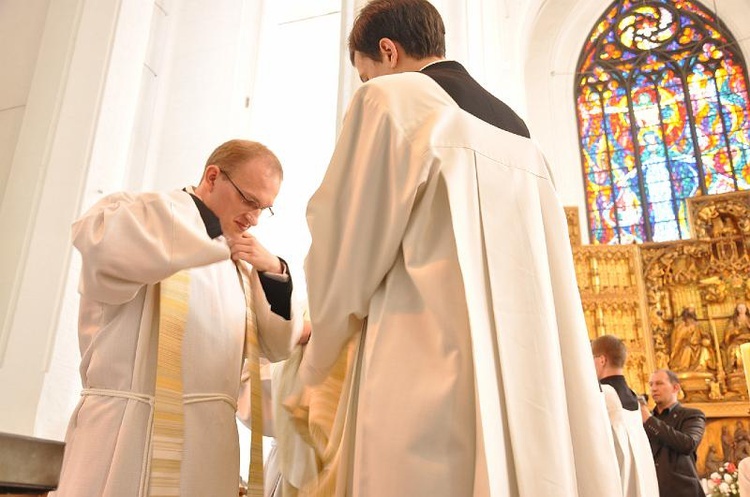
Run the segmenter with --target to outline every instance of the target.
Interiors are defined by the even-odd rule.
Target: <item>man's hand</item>
[[[298,345],[303,345],[307,344],[310,338],[312,331],[312,327],[311,323],[305,312],[305,317],[303,323],[303,328],[302,333],[298,341]]]
[[[648,408],[644,403],[640,403],[640,409],[642,417],[642,422],[645,423],[652,415]]]
[[[232,261],[243,260],[251,264],[258,272],[267,272],[281,274],[285,271],[280,259],[264,248],[256,238],[249,233],[245,232],[227,240],[230,249]]]

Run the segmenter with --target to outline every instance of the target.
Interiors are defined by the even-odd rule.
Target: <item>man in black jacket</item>
[[[655,462],[660,495],[671,497],[704,497],[705,494],[701,487],[695,464],[696,458],[696,450],[705,432],[705,414],[699,410],[684,407],[677,401],[677,395],[680,389],[679,379],[672,371],[659,369],[651,375],[649,383],[651,394],[656,406],[652,413],[645,406],[641,407],[644,426],[650,443]]]

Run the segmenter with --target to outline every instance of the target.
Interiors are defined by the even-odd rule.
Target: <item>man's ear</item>
[[[379,42],[379,48],[382,58],[383,62],[387,64],[392,70],[397,66],[399,58],[399,48],[397,44],[392,40],[388,38],[382,38]]]
[[[214,188],[216,179],[221,172],[220,168],[218,166],[211,164],[206,167],[203,178],[202,182],[205,183],[210,192]]]

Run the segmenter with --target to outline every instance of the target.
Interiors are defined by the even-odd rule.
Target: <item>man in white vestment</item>
[[[627,356],[627,350],[623,341],[613,335],[603,335],[591,342],[596,372],[604,394],[614,439],[624,497],[659,497],[659,491],[657,477],[649,441],[643,425],[638,397],[630,388],[626,382],[623,370]]]
[[[244,140],[232,140],[219,146],[208,159],[198,187],[165,193],[117,193],[103,198],[72,226],[73,243],[82,255],[79,328],[83,390],[81,400],[70,421],[64,462],[57,497],[131,497],[153,495],[179,495],[183,497],[233,497],[238,495],[239,449],[235,418],[246,337],[246,325],[255,314],[260,353],[273,362],[286,358],[301,326],[291,310],[292,281],[285,263],[248,232],[271,207],[282,182],[282,168],[276,156],[262,144]],[[164,455],[151,446],[157,430],[154,420],[159,393],[154,391],[161,364],[161,346],[160,316],[167,308],[159,296],[166,283],[177,273],[185,275],[187,297],[174,299],[176,308],[184,308],[184,328],[180,333],[181,347],[174,355],[181,365],[180,416],[184,416],[183,434],[171,435],[170,443],[179,443],[179,468],[174,489],[154,478],[155,458]],[[238,266],[244,266],[245,281],[241,280]],[[250,309],[244,289],[253,297]]]
[[[299,365],[299,382],[310,387],[325,381],[343,353],[356,351],[344,384],[350,386],[334,420],[343,437],[334,495],[365,497],[408,496],[609,497],[621,494],[610,430],[592,363],[563,211],[542,154],[530,139],[526,125],[510,108],[481,87],[458,62],[445,60],[445,29],[438,11],[426,0],[373,0],[362,9],[349,36],[350,57],[364,84],[354,95],[325,178],[307,207],[312,243],[305,263],[313,334]]]

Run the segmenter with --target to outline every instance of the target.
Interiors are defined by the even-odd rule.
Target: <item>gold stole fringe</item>
[[[182,376],[182,346],[187,318],[190,280],[189,272],[182,271],[160,282],[159,329],[155,395],[148,480],[148,496],[153,497],[171,497],[180,495],[180,479],[184,437],[183,385]]]
[[[250,279],[250,270],[247,264],[238,261],[236,265],[246,300],[245,357],[248,363],[248,369],[250,374],[251,430],[250,464],[248,482],[248,497],[263,497],[264,493],[263,470],[263,450],[262,446],[263,426],[262,397],[260,370],[258,333],[256,316],[253,308],[252,289]]]
[[[356,426],[356,405],[358,397],[359,375],[366,323],[366,319],[360,334],[356,335],[342,351],[325,380],[316,386],[306,387],[300,395],[296,388],[297,371],[302,354],[297,352],[284,366],[279,389],[283,399],[282,404],[296,430],[314,451],[317,462],[316,475],[296,489],[285,480],[282,494],[286,497],[341,497],[349,495],[351,488],[352,456],[354,431]],[[279,451],[289,447],[280,446],[285,441],[279,440]]]

